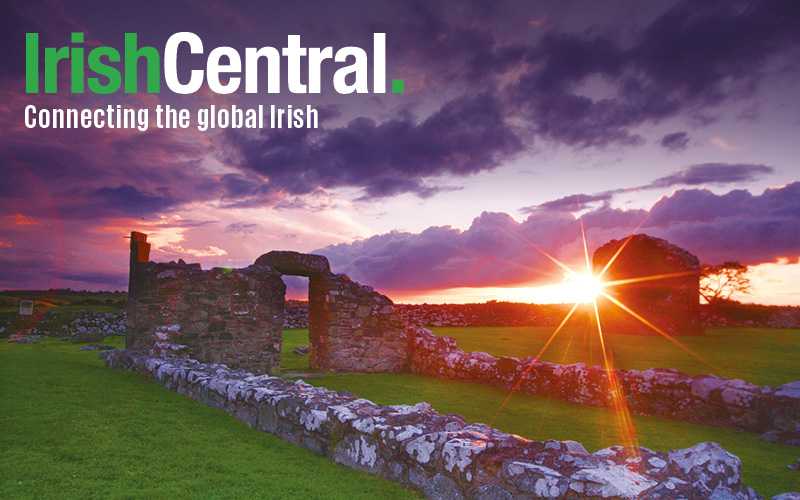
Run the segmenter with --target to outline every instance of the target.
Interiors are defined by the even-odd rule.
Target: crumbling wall
[[[296,275],[309,277],[309,310],[310,364],[314,369],[351,372],[399,372],[407,366],[409,347],[403,322],[389,298],[351,280],[345,275],[333,274],[325,256],[286,251],[273,251],[259,257],[253,265],[243,269],[214,269],[203,272],[197,264],[172,263],[168,264],[148,262],[149,248],[144,234],[132,232],[126,347],[148,350],[157,342],[168,341],[186,345],[194,358],[208,362],[221,363],[262,373],[271,373],[279,368],[284,318],[285,285],[281,279],[281,275]]]
[[[606,287],[605,292],[663,332],[670,335],[698,335],[704,333],[700,316],[699,295],[699,283],[700,267],[698,258],[685,250],[664,240],[641,234],[622,240],[613,240],[596,250],[593,257],[594,273],[599,273],[608,265],[602,277],[605,282],[624,282],[619,284]],[[601,324],[604,330],[618,333],[658,335],[657,331],[607,298],[600,296],[598,300]]]
[[[298,381],[294,382],[267,376],[260,376],[219,365],[202,364],[188,358],[172,357],[159,358],[128,350],[102,352],[108,367],[138,371],[169,388],[209,406],[226,411],[246,424],[308,449],[337,463],[376,475],[420,491],[432,499],[487,499],[510,500],[514,498],[591,499],[610,498],[651,500],[723,498],[733,500],[757,500],[763,498],[741,482],[741,461],[715,443],[701,443],[691,448],[664,453],[643,448],[632,449],[615,446],[590,453],[579,443],[572,441],[532,441],[502,432],[483,424],[471,424],[460,416],[438,414],[426,402],[414,405],[380,406],[342,391],[334,392]]]
[[[345,275],[326,274],[316,277],[310,284],[309,300],[310,316],[310,366],[315,369],[348,372],[399,372],[406,368],[409,356],[408,338],[402,321],[389,298],[374,291],[371,287],[358,284]],[[328,327],[317,327],[321,322]],[[319,309],[319,315],[312,314]]]
[[[159,341],[169,341],[186,345],[192,357],[208,362],[223,363],[235,368],[244,368],[261,373],[271,373],[279,367],[282,341],[283,313],[285,286],[278,273],[268,267],[255,265],[242,269],[229,269],[215,268],[208,271],[201,270],[199,265],[147,263],[137,263],[135,270],[135,293],[128,303],[128,334],[130,347],[147,350]],[[166,327],[156,331],[157,325]]]
[[[726,379],[711,375],[690,376],[673,369],[654,368],[641,372],[636,370],[614,371],[629,409],[636,413],[767,434],[764,439],[800,443],[800,382],[793,382],[779,387],[759,386],[737,379]],[[438,337],[428,330],[417,328],[410,331],[412,348],[411,371],[429,376],[482,384],[589,405],[614,408],[613,394],[609,387],[609,376],[601,366],[588,367],[583,363],[563,365],[539,361],[534,357],[521,358],[505,357],[498,358],[482,352],[467,353],[457,347],[457,341],[450,337]]]

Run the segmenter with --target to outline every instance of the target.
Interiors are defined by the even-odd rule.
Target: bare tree
[[[718,265],[703,265],[701,273],[700,286],[700,295],[710,304],[722,300],[730,300],[733,295],[738,294],[746,294],[750,292],[749,267],[737,261],[727,261]]]

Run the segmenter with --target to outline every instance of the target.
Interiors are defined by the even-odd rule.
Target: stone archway
[[[255,266],[266,266],[283,275],[305,276],[309,278],[309,312],[310,366],[315,369],[350,372],[400,372],[407,366],[409,356],[407,336],[403,323],[389,298],[351,280],[347,275],[331,273],[328,259],[321,255],[305,254],[292,251],[272,251],[256,259]]]
[[[233,368],[241,368],[258,373],[270,373],[280,367],[286,287],[282,279],[283,274],[309,277],[310,366],[316,369],[346,372],[398,372],[406,368],[409,358],[409,344],[403,323],[389,298],[353,281],[346,274],[333,274],[325,256],[286,251],[274,251],[260,256],[253,265],[240,269],[215,268],[203,271],[198,264],[150,262],[146,235],[132,232],[126,346],[137,350],[161,349],[178,345],[199,361],[225,364]]]

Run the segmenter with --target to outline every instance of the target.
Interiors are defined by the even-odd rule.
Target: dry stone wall
[[[673,369],[654,368],[641,372],[635,370],[614,372],[624,392],[628,408],[636,413],[768,434],[776,441],[788,442],[797,439],[800,445],[800,382],[794,382],[777,387],[757,386],[738,379],[726,379],[711,375],[690,376]],[[467,353],[457,347],[457,341],[450,337],[437,337],[430,330],[415,328],[410,332],[412,349],[411,368],[412,372],[434,377],[465,381],[510,389],[516,387],[519,391],[593,406],[614,407],[607,373],[600,366],[588,367],[583,363],[564,365],[536,361],[535,357],[520,358],[506,357],[496,358],[486,353],[476,352]]]
[[[755,500],[763,498],[741,482],[741,462],[715,443],[702,443],[691,448],[664,453],[642,448],[610,447],[591,454],[579,443],[554,441],[538,442],[507,434],[483,424],[471,424],[458,415],[441,415],[424,402],[413,406],[380,406],[342,391],[334,392],[298,381],[293,382],[266,375],[259,376],[217,364],[203,364],[187,357],[154,355],[130,350],[101,352],[108,367],[138,371],[167,387],[209,406],[223,410],[250,426],[272,434],[343,465],[377,475],[420,491],[432,499],[516,500],[546,498],[575,500],[609,498],[646,500],[677,499],[696,500],[714,498],[733,500]],[[162,346],[161,353],[180,351]]]
[[[243,269],[214,269],[204,272],[198,264],[172,263],[166,264],[149,262],[149,245],[145,234],[133,232],[131,236],[129,295],[127,315],[126,347],[148,350],[158,342],[172,342],[185,345],[192,357],[207,362],[221,363],[262,373],[273,373],[280,365],[286,287],[281,278],[285,274],[309,277],[309,299],[308,316],[311,367],[322,370],[356,372],[399,372],[407,367],[409,346],[403,321],[389,298],[351,280],[345,275],[332,273],[325,256],[286,251],[273,251],[259,257],[253,265]]]
[[[309,330],[311,349],[309,361],[311,367],[316,369],[346,372],[399,372],[407,368],[409,356],[408,349],[408,339],[405,327],[391,300],[387,297],[374,291],[371,287],[358,284],[345,275],[326,274],[311,278],[309,289]]]
[[[165,264],[148,262],[138,264],[135,268],[137,288],[134,300],[129,299],[127,325],[131,348],[150,349],[156,342],[165,341],[186,345],[192,357],[206,361],[224,363],[235,368],[245,368],[262,373],[271,373],[280,365],[285,287],[279,273],[266,266],[255,265],[242,269],[229,269],[215,268],[205,272],[197,266],[180,263]]]

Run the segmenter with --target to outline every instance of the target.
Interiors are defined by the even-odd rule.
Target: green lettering
[[[126,93],[137,93],[137,65],[139,57],[144,57],[147,62],[147,93],[160,93],[160,54],[155,48],[147,46],[140,49],[136,47],[138,34],[134,33],[125,33],[124,63],[125,81],[124,85]]]
[[[89,53],[88,62],[89,68],[96,73],[108,78],[108,84],[104,85],[100,83],[100,79],[95,77],[88,79],[88,86],[91,91],[98,94],[109,94],[118,91],[122,81],[120,73],[117,69],[102,62],[100,57],[107,57],[109,62],[120,62],[120,55],[118,51],[111,47],[99,47],[94,49]]]
[[[84,93],[84,49],[81,47],[73,47],[71,50],[71,93]],[[76,32],[71,35],[71,43],[83,43],[84,39],[84,33]]]
[[[38,59],[39,37],[38,33],[26,33],[26,93],[39,93],[39,74]]]
[[[57,79],[58,81],[57,67],[59,60],[68,59],[70,55],[70,51],[69,47],[63,47],[59,49],[47,47],[49,48],[45,48],[45,93],[57,93]]]

